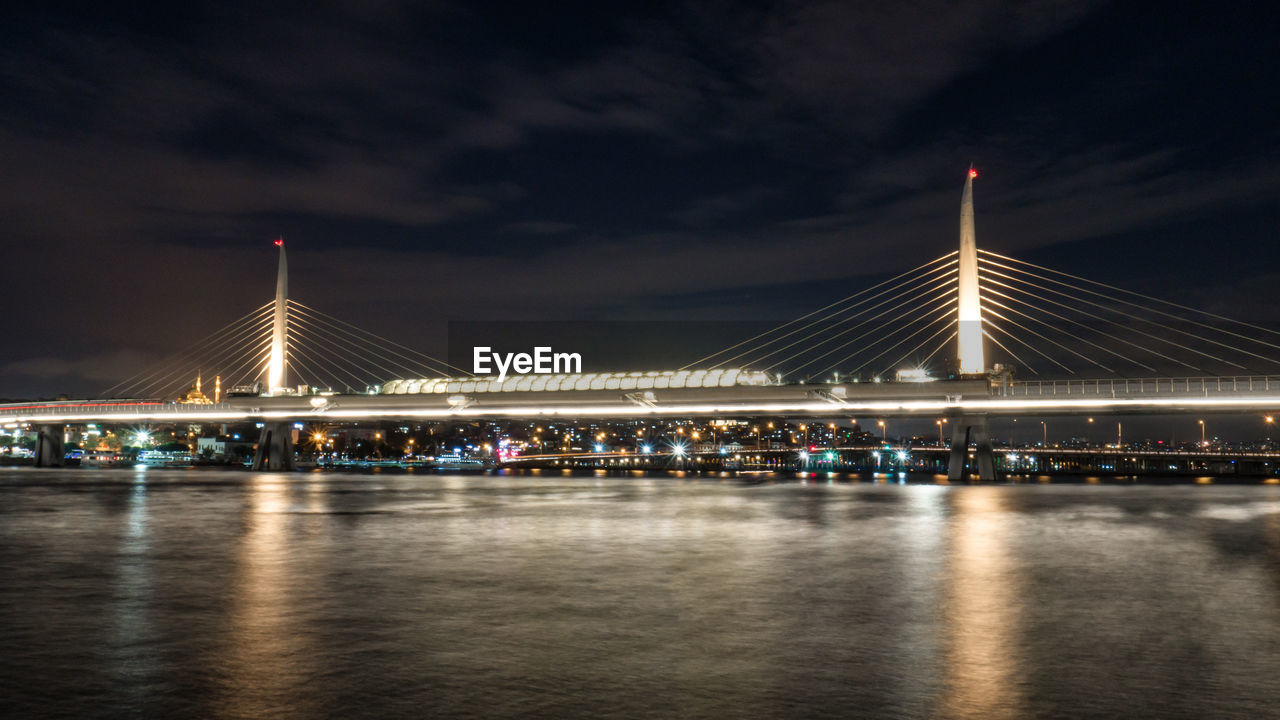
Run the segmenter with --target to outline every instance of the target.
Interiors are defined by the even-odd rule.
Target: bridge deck
[[[1259,376],[1236,378],[1169,378],[1138,380],[1019,381],[992,389],[986,379],[907,383],[800,384],[669,389],[629,393],[607,390],[478,393],[471,395],[413,394],[393,395],[330,395],[233,398],[215,405],[194,405],[138,400],[61,401],[0,405],[0,423],[31,422],[153,421],[229,422],[241,420],[350,420],[460,418],[589,417],[759,415],[792,416],[929,416],[977,413],[999,416],[1034,414],[1122,414],[1240,412],[1280,410],[1280,377]]]

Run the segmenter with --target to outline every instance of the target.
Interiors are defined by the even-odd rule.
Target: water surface
[[[0,472],[0,712],[9,717],[516,717],[543,718],[791,717],[954,718],[1269,717],[1280,709],[1280,488],[1271,486],[895,485],[650,477],[535,477],[5,469]]]

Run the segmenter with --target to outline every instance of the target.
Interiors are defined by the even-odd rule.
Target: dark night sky
[[[976,188],[979,246],[1234,316],[1276,321],[1280,170],[1277,17],[1271,3],[976,2],[583,4],[579,6],[461,2],[301,4],[41,5],[7,15],[0,32],[0,209],[5,235],[0,397],[94,391],[271,299],[276,234],[288,239],[294,298],[436,354],[448,319],[703,320],[786,319],[954,248],[962,176],[971,161],[983,172]]]

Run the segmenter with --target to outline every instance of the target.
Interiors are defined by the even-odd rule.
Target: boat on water
[[[101,468],[122,467],[128,465],[128,457],[124,454],[118,452],[108,451],[90,451],[84,453],[80,461],[81,467],[94,468]]]
[[[439,470],[484,470],[487,466],[484,460],[476,458],[466,457],[456,454],[437,455],[432,465],[433,468]]]
[[[176,467],[192,467],[195,463],[195,459],[192,453],[180,451],[146,450],[139,453],[136,464],[140,466],[172,468]]]

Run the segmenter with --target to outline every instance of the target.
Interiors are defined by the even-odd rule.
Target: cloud
[[[798,103],[825,119],[826,126],[869,135],[878,134],[899,114],[953,78],[977,68],[987,58],[999,52],[1025,47],[1080,20],[1100,3],[1045,0],[1029,4],[992,0],[961,4],[928,1],[881,4],[853,4],[833,1],[781,6],[763,20],[750,50],[762,60],[754,78],[767,95],[785,103]]]
[[[722,7],[695,23],[694,10],[666,25],[641,23],[599,50],[554,65],[517,46],[488,59],[459,56],[458,45],[415,47],[414,27],[458,19],[460,7],[439,3],[420,17],[412,6],[389,3],[358,11],[326,5],[286,23],[246,23],[237,14],[201,16],[179,37],[101,33],[92,28],[43,28],[0,60],[0,71],[21,103],[10,104],[0,143],[6,162],[0,178],[5,214],[43,234],[79,234],[91,228],[48,223],[60,207],[76,207],[98,227],[133,233],[170,225],[173,217],[204,218],[268,213],[357,219],[411,226],[431,226],[488,214],[502,200],[456,177],[460,158],[472,150],[508,150],[529,144],[538,132],[619,132],[660,136],[676,144],[712,143],[732,135],[804,131],[788,118],[792,103],[828,108],[858,127],[890,117],[975,61],[985,47],[1030,42],[1078,16],[1084,3],[1041,3],[1015,12],[996,2],[963,9],[940,3],[881,9],[822,3],[753,14]],[[925,17],[937,32],[916,29]],[[692,208],[680,217],[687,223],[699,215]],[[1009,16],[996,24],[981,21],[994,15]]]
[[[533,235],[559,235],[574,230],[577,226],[573,223],[549,220],[530,220],[505,225],[504,230],[515,233]]]
[[[40,379],[58,379],[73,378],[100,382],[104,387],[136,372],[139,367],[144,367],[156,358],[135,351],[121,350],[98,355],[87,356],[74,359],[50,356],[34,357],[13,361],[0,365],[0,376],[21,376]]]

